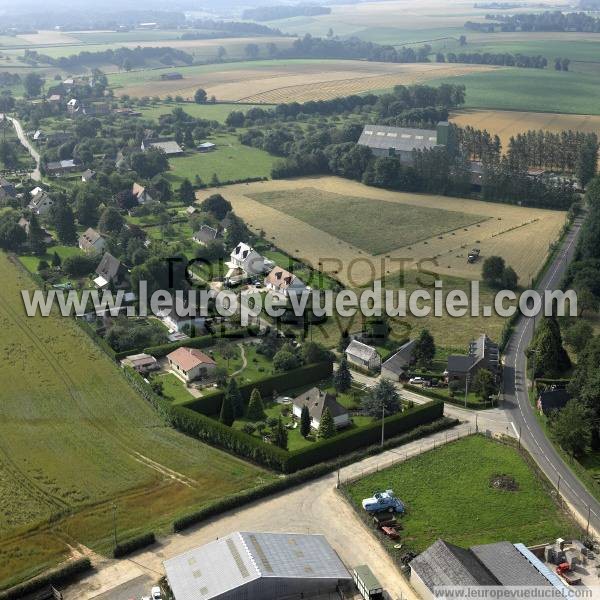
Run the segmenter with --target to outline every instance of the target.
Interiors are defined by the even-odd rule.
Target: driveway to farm
[[[588,490],[558,453],[540,425],[528,397],[528,383],[526,373],[526,360],[525,351],[532,340],[536,319],[521,317],[517,323],[506,349],[504,376],[504,410],[514,432],[542,470],[577,514],[584,528],[588,523],[593,530],[600,533],[600,503]],[[552,263],[548,268],[538,287],[538,291],[557,288],[570,262],[573,258],[583,219],[577,219],[564,240]]]
[[[158,579],[164,572],[162,561],[237,530],[312,533],[324,534],[348,568],[368,563],[392,599],[416,600],[416,596],[370,529],[365,526],[345,500],[335,491],[339,473],[332,473],[318,479],[284,492],[227,512],[185,532],[173,534],[163,539],[149,550],[132,555],[128,560],[115,561],[99,557],[95,560],[96,572],[64,591],[64,600],[91,599],[127,600],[138,585],[137,592],[147,594],[150,581]],[[394,464],[472,432],[471,424],[464,423],[448,431],[443,431],[345,467],[339,471],[340,481],[345,482]]]
[[[40,155],[28,140],[20,122],[16,119],[5,115],[5,118],[12,122],[18,138],[20,142],[27,150],[36,163],[36,167],[30,174],[31,179],[35,181],[41,181],[40,162]]]

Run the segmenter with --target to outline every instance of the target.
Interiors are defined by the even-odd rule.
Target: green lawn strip
[[[143,117],[149,119],[158,120],[160,116],[169,114],[176,108],[181,108],[191,117],[217,121],[224,124],[227,117],[232,111],[246,112],[255,105],[247,104],[228,103],[206,104],[197,104],[189,102],[178,103],[174,102],[171,103],[163,102],[162,103],[141,109]],[[261,105],[261,108],[269,108],[269,105]]]
[[[227,133],[218,133],[206,138],[216,144],[216,149],[210,152],[191,152],[179,157],[169,159],[170,169],[166,176],[176,187],[186,178],[193,182],[198,175],[204,183],[209,184],[216,173],[220,183],[233,182],[253,178],[270,177],[271,169],[277,158],[262,150],[241,144],[236,135]]]
[[[422,551],[439,538],[464,547],[506,540],[530,545],[547,542],[560,537],[567,538],[581,534],[573,520],[551,495],[552,489],[549,483],[533,464],[531,458],[514,447],[476,435],[453,442],[352,483],[345,488],[357,511],[362,514],[361,500],[381,489],[393,489],[406,505],[407,513],[402,519],[402,550],[395,550],[391,542],[384,540],[387,549],[396,558],[407,550]],[[518,487],[517,491],[508,491],[491,487],[491,479],[497,475],[507,475],[515,479]]]
[[[472,225],[487,219],[485,216],[404,204],[369,198],[349,196],[306,187],[292,190],[286,190],[248,194],[249,197],[267,206],[289,215],[374,255],[378,255],[397,248],[399,238],[406,245],[465,226]],[[357,214],[361,214],[361,219],[356,219]]]

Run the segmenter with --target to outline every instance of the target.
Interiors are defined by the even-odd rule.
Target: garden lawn
[[[226,133],[222,134],[216,134],[206,139],[218,145],[214,151],[202,153],[195,152],[170,159],[170,170],[167,174],[168,178],[177,188],[186,177],[194,183],[198,175],[205,184],[211,183],[213,175],[217,176],[220,183],[232,182],[252,178],[270,177],[272,166],[277,159],[264,151],[241,144],[236,135]]]
[[[157,376],[163,385],[163,396],[174,403],[177,404],[188,402],[194,398],[186,388],[184,383],[171,373],[167,373]]]
[[[349,485],[347,490],[357,510],[362,511],[361,500],[379,489],[393,489],[406,505],[407,513],[402,520],[402,553],[409,549],[417,552],[422,551],[439,538],[463,547],[507,540],[531,545],[550,541],[560,537],[568,538],[581,534],[568,514],[555,503],[549,483],[531,465],[516,448],[478,435],[461,439],[364,478]],[[490,487],[490,479],[496,475],[506,475],[514,477],[518,486],[518,491],[505,491]],[[389,549],[394,552],[393,545],[388,542]]]

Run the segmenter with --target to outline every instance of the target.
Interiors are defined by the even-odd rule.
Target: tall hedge
[[[33,578],[21,584],[19,584],[0,593],[0,600],[18,600],[27,595],[42,589],[51,585],[57,586],[69,581],[78,575],[91,569],[92,567],[90,559],[87,557],[70,561],[59,567],[42,575]]]
[[[244,384],[239,386],[240,392],[245,403],[247,404],[253,389],[257,388],[263,398],[271,396],[275,390],[279,392],[295,388],[331,377],[333,372],[333,364],[329,361],[306,365],[294,370],[260,378],[251,383]],[[205,415],[216,415],[220,413],[224,391],[216,391],[200,398],[192,399],[180,405]]]
[[[155,534],[152,532],[139,535],[119,542],[113,549],[113,558],[119,558],[125,556],[133,552],[151,545],[156,542]]]
[[[242,431],[226,426],[217,420],[183,405],[173,405],[168,401],[156,395],[149,386],[133,369],[125,368],[124,373],[134,386],[157,410],[170,424],[183,433],[251,460],[268,468],[285,473],[291,473],[377,443],[380,439],[382,425],[378,422],[350,429],[330,439],[317,442],[304,449],[289,452]],[[430,423],[443,416],[443,402],[437,400],[425,404],[417,405],[385,420],[386,437],[396,436],[422,425]],[[312,366],[316,369],[321,363]]]

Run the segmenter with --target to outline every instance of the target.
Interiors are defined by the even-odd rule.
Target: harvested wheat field
[[[286,252],[337,278],[345,285],[361,286],[385,275],[390,276],[400,269],[399,263],[390,261],[401,259],[411,268],[421,265],[423,269],[446,275],[469,279],[479,279],[482,261],[486,256],[500,255],[516,270],[523,285],[528,284],[531,278],[543,265],[551,243],[556,240],[565,221],[565,212],[430,195],[401,193],[378,189],[336,177],[316,177],[293,180],[280,180],[228,186],[218,189],[231,203],[235,211],[256,231],[264,230],[267,239]],[[467,252],[473,247],[480,247],[482,259],[476,264],[467,264]],[[210,194],[212,190],[204,190],[197,195],[200,199]]]
[[[198,87],[203,87],[210,96],[214,95],[220,101],[268,103],[326,99],[406,84],[422,83],[435,78],[460,76],[469,73],[502,68],[485,65],[464,65],[435,63],[421,64],[399,64],[344,60],[277,60],[230,63],[217,69],[212,65],[177,68],[183,75],[183,80],[161,81],[160,76],[165,70],[115,75],[108,77],[116,95],[145,96],[156,96],[179,95],[185,98],[192,98]]]
[[[600,135],[600,115],[588,115],[549,113],[491,110],[473,110],[458,111],[451,116],[451,121],[462,127],[469,125],[477,129],[484,129],[491,133],[499,135],[504,151],[508,148],[510,137],[529,130],[546,130],[556,132],[570,130],[594,133]]]

